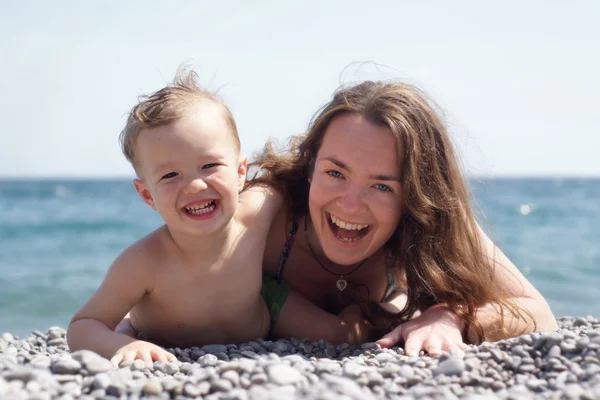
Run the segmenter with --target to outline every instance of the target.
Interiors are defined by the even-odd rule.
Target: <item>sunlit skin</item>
[[[312,228],[317,239],[311,242],[312,247],[331,261],[340,265],[336,270],[342,272],[349,269],[347,267],[365,260],[377,252],[387,241],[396,229],[401,213],[401,188],[398,156],[394,150],[397,146],[396,141],[389,128],[372,124],[359,115],[351,114],[338,117],[332,121],[326,132],[316,159],[314,170],[310,182],[309,206]],[[366,225],[360,232],[366,231],[359,240],[345,241],[334,233],[332,218],[339,224],[356,228]]]
[[[271,222],[282,204],[282,196],[267,187],[253,187],[242,192],[246,173],[246,160],[240,155],[219,108],[204,104],[192,115],[171,124],[142,131],[136,143],[137,167],[140,179],[134,180],[135,189],[144,202],[159,213],[166,225],[138,241],[117,258],[99,289],[74,317],[69,327],[68,338],[71,349],[91,349],[108,358],[115,364],[137,359],[148,361],[174,359],[173,355],[156,344],[172,347],[187,347],[215,343],[239,343],[265,337],[270,329],[283,332],[292,331],[295,336],[315,340],[324,339],[332,343],[362,343],[369,337],[369,328],[359,307],[350,304],[337,315],[328,314],[297,294],[289,293],[294,303],[304,311],[289,323],[279,321],[271,328],[269,313],[261,295],[263,250]],[[318,323],[306,323],[315,319]]]
[[[294,246],[287,259],[284,276],[302,296],[328,312],[337,313],[352,304],[351,300],[336,288],[336,282],[339,277],[324,270],[316,261],[309,249],[309,243],[322,263],[331,271],[339,274],[348,272],[364,261],[358,270],[345,277],[350,285],[361,282],[369,287],[372,300],[383,299],[387,278],[382,247],[394,232],[401,214],[401,185],[399,181],[399,158],[394,150],[397,146],[391,131],[387,128],[375,125],[356,115],[347,115],[335,118],[327,129],[310,180],[311,188],[309,198],[310,216],[305,234],[303,221],[295,240]],[[289,225],[287,212],[283,208],[273,222],[265,252],[265,271],[275,274]],[[281,336],[294,336],[294,322],[299,314],[304,315],[304,308],[293,293],[287,300],[280,314],[280,319],[289,330],[277,330]],[[359,240],[350,242],[341,240],[334,234],[330,221],[332,214],[337,221],[344,221],[356,227],[367,225],[366,232]],[[395,298],[401,308],[407,297],[402,295]]]
[[[128,248],[115,260],[99,289],[72,319],[68,334],[71,350],[82,348],[91,349],[112,360],[116,364],[138,358],[148,361],[174,359],[173,355],[154,344],[114,332],[114,328],[130,310],[132,328],[160,340],[162,344],[182,347],[212,343],[236,343],[264,337],[270,328],[268,311],[260,295],[263,250],[270,223],[278,206],[277,202],[263,206],[267,189],[254,189],[239,195],[245,180],[246,160],[240,155],[219,108],[201,103],[192,115],[171,124],[141,131],[137,143],[138,171],[140,179],[134,181],[135,189],[143,200],[160,214],[166,223]]]
[[[338,277],[324,270],[318,261],[328,269],[338,274],[350,272],[364,260],[364,264],[350,275],[345,276],[349,283],[364,284],[369,288],[372,301],[381,301],[385,292],[387,280],[384,254],[381,248],[396,228],[402,211],[402,187],[399,177],[398,146],[388,128],[373,124],[357,114],[343,114],[333,118],[327,128],[315,161],[314,173],[310,177],[309,209],[310,215],[306,231],[299,229],[293,248],[288,257],[283,277],[304,297],[325,310],[334,313],[351,304],[351,300],[337,289],[335,283]],[[393,330],[376,342],[385,348],[400,343],[408,356],[417,356],[422,349],[431,355],[439,355],[443,350],[460,352],[466,348],[462,335],[464,323],[442,303],[428,309]],[[548,331],[556,329],[556,323],[547,304],[541,295],[483,232],[472,232],[480,237],[485,254],[497,264],[495,279],[513,301],[531,312],[538,324],[537,331]],[[282,209],[272,224],[265,252],[265,271],[275,275],[290,221],[287,210]],[[478,320],[490,335],[501,322],[494,304],[480,308],[477,314]],[[291,295],[282,309],[280,320],[288,321],[304,309],[296,304],[297,299]],[[400,294],[380,306],[391,312],[399,312],[407,302],[406,294]],[[339,230],[331,225],[333,217],[351,226],[352,230],[369,225],[360,235]],[[315,250],[318,262],[310,252],[309,245]],[[283,333],[293,336],[293,331]],[[353,237],[359,240],[348,240]]]

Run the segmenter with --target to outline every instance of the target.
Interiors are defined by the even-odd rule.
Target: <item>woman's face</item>
[[[309,195],[309,211],[319,243],[312,243],[313,247],[321,249],[325,256],[335,264],[350,265],[361,261],[372,255],[384,245],[394,232],[398,224],[401,213],[401,188],[396,140],[389,128],[371,123],[358,114],[345,114],[334,118],[328,126],[316,158],[314,171],[310,179],[311,185]]]

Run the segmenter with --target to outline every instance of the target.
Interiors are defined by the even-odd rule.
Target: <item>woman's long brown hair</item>
[[[504,292],[494,279],[495,262],[484,253],[479,228],[472,213],[467,190],[447,131],[431,101],[416,87],[398,82],[377,82],[367,81],[356,85],[338,89],[329,103],[319,110],[311,122],[307,134],[293,137],[285,151],[279,151],[273,143],[268,143],[260,154],[256,154],[250,168],[258,168],[258,173],[248,183],[266,183],[278,187],[286,198],[291,219],[308,213],[309,178],[326,129],[335,117],[347,113],[359,114],[374,124],[388,127],[396,138],[403,197],[402,215],[397,229],[386,245],[395,261],[395,279],[406,281],[408,301],[406,307],[396,316],[387,315],[388,326],[381,329],[388,329],[398,322],[407,320],[417,311],[422,311],[435,304],[444,303],[466,322],[466,330],[474,326],[478,341],[486,340],[482,327],[475,321],[475,313],[483,305],[493,303],[500,314],[510,312],[513,316],[531,322],[531,315],[508,300],[508,294]],[[514,336],[523,332],[507,332],[504,336]]]

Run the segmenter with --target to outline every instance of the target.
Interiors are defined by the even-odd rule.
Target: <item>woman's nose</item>
[[[361,187],[355,186],[348,186],[344,192],[340,195],[338,202],[343,211],[350,213],[355,213],[361,211],[364,206],[364,192]]]

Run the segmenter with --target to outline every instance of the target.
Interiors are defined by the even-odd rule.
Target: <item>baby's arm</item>
[[[306,338],[313,342],[322,339],[331,344],[340,344],[344,343],[357,344],[369,341],[373,335],[373,329],[365,318],[358,305],[349,305],[336,316],[321,309],[298,293],[291,291],[284,303],[272,332],[276,337],[285,338]]]
[[[115,332],[122,333],[133,338],[137,338],[138,337],[138,333],[135,329],[131,323],[129,312],[118,324],[115,328]]]
[[[112,360],[116,365],[125,360],[132,360],[136,358],[141,358],[145,361],[174,359],[173,355],[153,344],[140,341],[125,334],[114,331],[115,327],[134,305],[139,302],[144,295],[152,289],[152,274],[151,249],[138,242],[123,252],[114,262],[108,271],[104,280],[98,289],[92,296],[73,317],[69,325],[67,333],[67,339],[69,346],[72,351],[83,349],[91,350],[107,358],[111,358],[118,353],[123,355]]]

